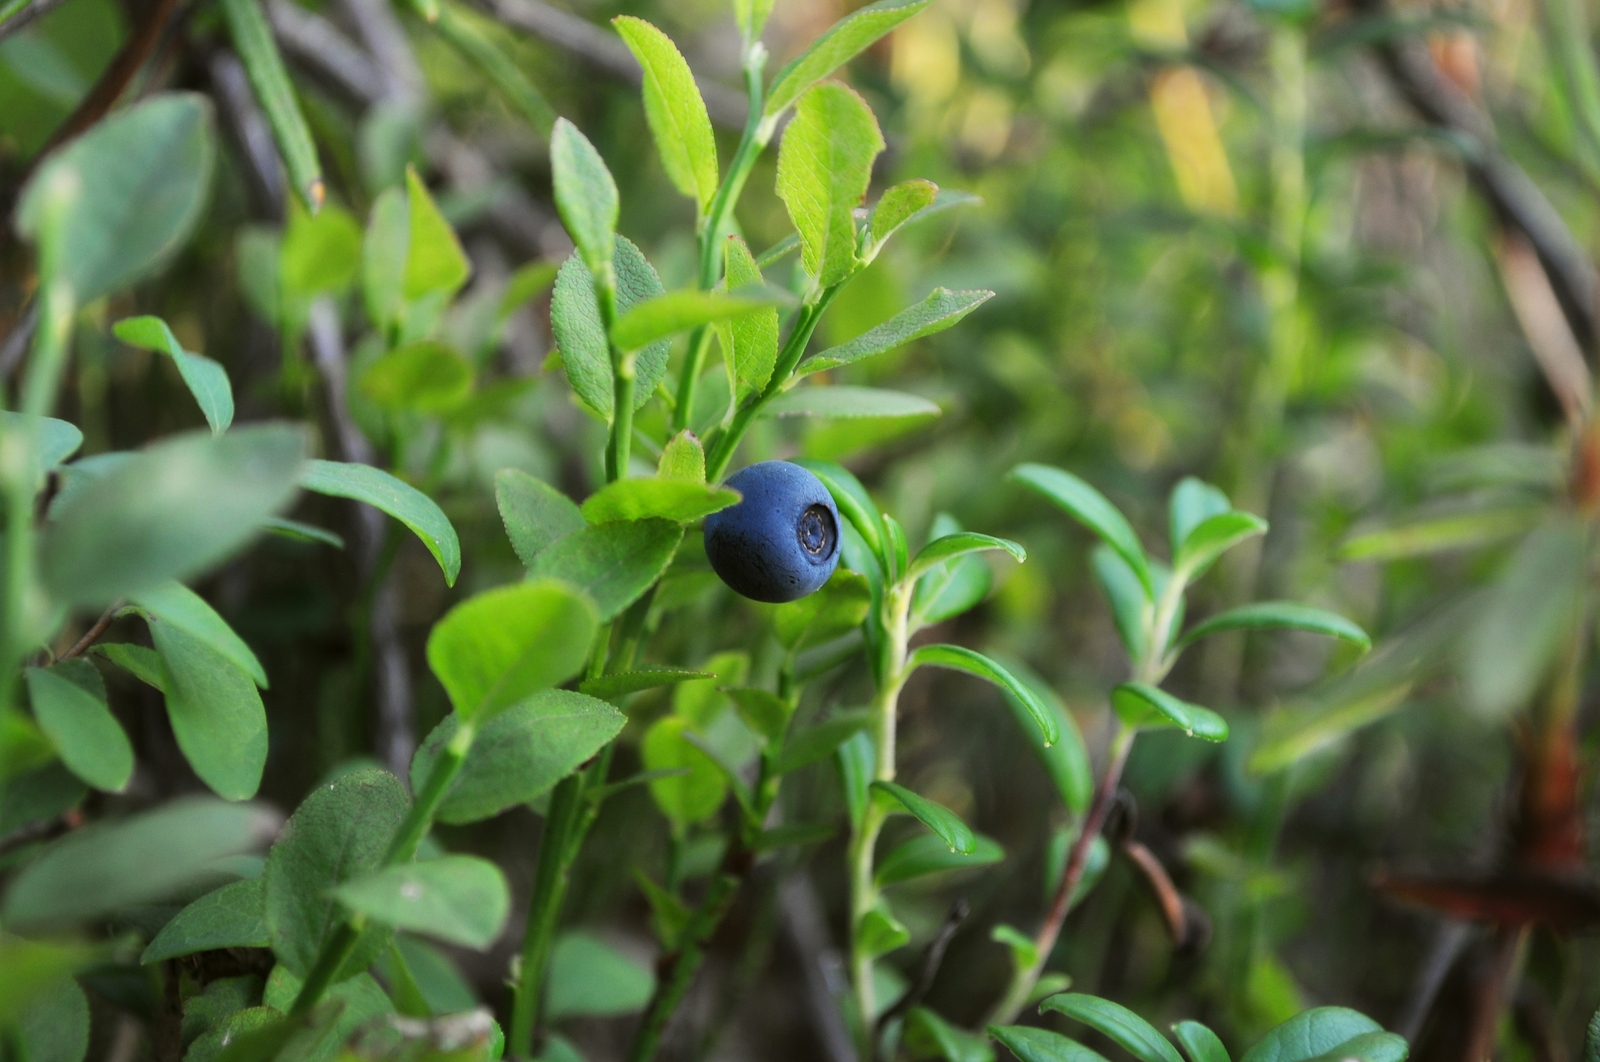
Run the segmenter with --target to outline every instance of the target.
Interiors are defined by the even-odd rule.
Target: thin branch
[[[4,380],[12,375],[20,364],[28,348],[39,320],[39,310],[38,303],[35,299],[0,344],[0,380]]]
[[[1188,943],[1190,935],[1186,909],[1183,898],[1160,861],[1150,849],[1142,843],[1131,838],[1123,842],[1122,850],[1144,878],[1157,901],[1174,944],[1180,947]]]
[[[31,23],[47,14],[66,1],[64,0],[32,0],[0,23],[0,42],[23,29]]]
[[[961,925],[970,913],[970,906],[965,898],[958,898],[951,908],[945,920],[925,949],[916,979],[893,1005],[883,1011],[876,1021],[873,1042],[874,1054],[878,1051],[885,1030],[892,1021],[903,1018],[910,1010],[920,1004],[932,987],[943,961],[946,950]]]
[[[104,634],[116,617],[117,612],[124,606],[123,600],[118,600],[108,607],[89,630],[57,659],[63,661],[73,659],[83,654]]]

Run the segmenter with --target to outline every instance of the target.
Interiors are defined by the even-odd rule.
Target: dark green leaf
[[[878,780],[872,782],[869,788],[891,808],[896,807],[914,816],[936,834],[952,852],[968,856],[975,854],[978,849],[977,839],[971,830],[956,814],[896,783]]]
[[[589,527],[564,537],[541,552],[530,567],[530,577],[560,579],[589,594],[599,606],[601,622],[611,620],[641,596],[661,576],[671,562],[683,534],[682,525],[661,518],[637,521],[621,521]]]
[[[1102,1055],[1059,1034],[1041,1028],[1024,1026],[991,1026],[986,1030],[1021,1062],[1107,1062]]]
[[[15,1031],[23,1062],[83,1062],[88,1052],[90,1032],[90,1009],[88,999],[75,980],[65,977],[33,997]]]
[[[907,1016],[905,1034],[907,1047],[918,1057],[935,1056],[950,1062],[994,1062],[994,1053],[983,1036],[954,1027],[928,1008],[919,1006],[912,1009]]]
[[[459,540],[452,524],[436,503],[425,494],[383,470],[364,464],[314,460],[308,463],[300,481],[304,488],[324,495],[351,499],[371,505],[397,519],[415,533],[439,563],[449,585],[453,585],[460,569],[461,557]]]
[[[993,573],[989,565],[977,556],[968,554],[935,566],[917,581],[913,595],[911,613],[913,629],[917,629],[963,614],[984,600],[993,585]],[[946,513],[940,513],[935,518],[929,534],[930,541],[960,533],[962,529],[957,521]]]
[[[984,551],[1002,551],[1008,553],[1020,563],[1026,561],[1026,552],[1022,546],[1009,540],[972,532],[957,532],[930,541],[912,560],[903,579],[914,581],[938,566],[961,556]]]
[[[1309,631],[1345,640],[1366,650],[1371,648],[1371,638],[1356,624],[1335,613],[1290,602],[1257,602],[1220,613],[1196,625],[1184,634],[1178,643],[1180,648],[1210,634],[1234,629],[1291,629]]]
[[[1091,554],[1091,567],[1096,580],[1111,604],[1114,623],[1131,660],[1142,660],[1147,650],[1147,626],[1152,616],[1152,604],[1134,571],[1114,549],[1102,543],[1096,545]]]
[[[1345,1062],[1352,1059],[1358,1062],[1404,1062],[1409,1053],[1409,1045],[1403,1037],[1385,1031],[1377,1031],[1357,1035],[1318,1057],[1314,1062]]]
[[[233,947],[266,948],[269,942],[264,909],[264,882],[257,878],[237,881],[210,892],[189,904],[164,926],[143,952],[139,961],[145,965],[200,952]]]
[[[1214,1032],[1206,1026],[1196,1021],[1182,1021],[1172,1027],[1173,1034],[1188,1055],[1190,1062],[1231,1062],[1230,1056],[1226,1048]]]
[[[1102,998],[1080,994],[1066,993],[1047,998],[1040,1004],[1040,1012],[1053,1011],[1084,1023],[1109,1038],[1142,1062],[1184,1062],[1175,1048],[1151,1025],[1123,1006]]]
[[[100,790],[122,792],[133,771],[133,751],[127,737],[108,707],[104,686],[93,664],[81,659],[62,661],[48,670],[30,667],[24,671],[33,715],[68,768],[82,780]]]
[[[1169,537],[1171,554],[1175,559],[1192,531],[1208,518],[1231,512],[1232,506],[1227,496],[1219,489],[1192,476],[1183,478],[1174,488],[1169,499]]]
[[[130,601],[144,613],[180,629],[191,635],[247,673],[262,688],[268,688],[267,677],[255,654],[205,600],[180,583],[167,582],[129,596]]]
[[[613,377],[610,349],[593,286],[592,273],[576,253],[563,264],[557,278],[551,304],[551,324],[568,380],[585,405],[603,418],[610,419],[613,401]],[[634,306],[665,293],[657,273],[637,247],[623,236],[616,236],[614,251],[618,313],[625,314]],[[642,407],[652,396],[665,371],[671,342],[663,339],[642,349],[636,356],[636,407]]]
[[[998,843],[984,836],[977,836],[975,848],[969,853],[955,852],[939,835],[923,834],[907,840],[889,852],[878,864],[874,881],[879,886],[887,886],[926,875],[955,870],[971,869],[1000,862],[1004,857],[1004,851]]]
[[[169,719],[179,746],[200,779],[226,800],[241,800],[256,795],[268,751],[267,717],[257,687],[249,674],[184,629],[157,618],[148,621],[153,642],[163,664],[165,683],[163,687]]]
[[[1304,1062],[1335,1051],[1347,1042],[1368,1033],[1382,1032],[1381,1026],[1358,1012],[1343,1007],[1318,1007],[1295,1016],[1272,1029],[1243,1056],[1241,1062]]]
[[[439,938],[448,942],[483,950],[501,934],[509,911],[509,889],[499,868],[487,860],[465,855],[447,855],[435,859],[392,866],[341,883],[332,894],[348,908],[381,923]]]
[[[773,774],[780,775],[791,773],[831,755],[842,744],[859,733],[871,723],[870,713],[864,711],[838,713],[827,720],[797,732],[788,737],[773,768]]]
[[[1059,469],[1037,464],[1022,464],[1012,470],[1011,477],[1037,491],[1056,504],[1084,525],[1121,556],[1137,577],[1147,596],[1153,599],[1154,594],[1148,559],[1131,526],[1121,512],[1098,491],[1078,477]]]
[[[506,468],[495,475],[496,500],[508,537],[525,567],[531,567],[540,552],[561,537],[584,528],[586,522],[579,507],[555,488],[520,470]]]
[[[952,327],[994,295],[991,290],[953,291],[940,287],[934,289],[922,302],[905,310],[847,343],[821,352],[803,363],[799,371],[801,375],[837,368],[892,350],[905,344]]]
[[[647,667],[635,671],[614,673],[586,680],[580,684],[580,691],[592,697],[608,701],[633,693],[686,681],[712,679],[717,677],[707,672],[686,670],[666,667]]]
[[[1076,721],[1060,698],[1044,679],[1021,662],[1006,659],[1004,667],[1033,693],[1039,702],[1045,705],[1059,722],[1059,739],[1048,745],[1030,709],[1012,693],[1004,691],[1007,704],[1021,729],[1043,763],[1066,807],[1078,816],[1087,812],[1094,785],[1094,778],[1088,753]]]
[[[1020,682],[1007,670],[983,655],[961,646],[932,644],[920,646],[912,652],[907,664],[907,672],[921,666],[932,666],[962,671],[987,681],[1012,694],[1026,709],[1038,727],[1047,746],[1055,744],[1060,739],[1060,724],[1058,719],[1028,686]]]
[[[185,350],[161,318],[150,316],[123,319],[113,326],[113,333],[125,343],[171,357],[187,387],[200,407],[213,433],[220,434],[231,425],[234,414],[234,403],[229,379],[223,367],[211,359]]]
[[[1177,728],[1191,736],[1214,742],[1225,741],[1228,735],[1228,724],[1213,711],[1183,701],[1147,683],[1130,682],[1118,685],[1112,692],[1112,706],[1125,725],[1137,728]]]

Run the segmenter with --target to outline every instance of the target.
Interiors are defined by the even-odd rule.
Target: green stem
[[[341,924],[323,946],[314,965],[290,1009],[290,1017],[308,1013],[320,1000],[354,950],[365,926],[365,916],[357,914]]]
[[[565,855],[575,847],[573,835],[579,822],[584,795],[584,774],[580,772],[569,776],[558,783],[552,795],[541,845],[514,1000],[507,1055],[513,1060],[531,1059],[539,1000],[570,867]]]

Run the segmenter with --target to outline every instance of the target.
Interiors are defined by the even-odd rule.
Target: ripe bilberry
[[[725,484],[743,494],[741,503],[708,516],[704,523],[705,550],[712,567],[727,585],[743,596],[760,601],[778,603],[800,599],[823,586],[837,567],[840,551],[840,517],[827,488],[809,470],[789,462],[767,461],[746,467],[728,479]]]

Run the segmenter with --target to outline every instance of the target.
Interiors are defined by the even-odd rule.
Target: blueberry
[[[741,503],[710,515],[704,521],[705,548],[711,566],[727,585],[743,596],[759,601],[779,603],[803,598],[824,585],[837,567],[840,551],[840,515],[827,489],[810,471],[789,462],[767,461],[746,467],[728,479],[726,485],[742,493]]]

